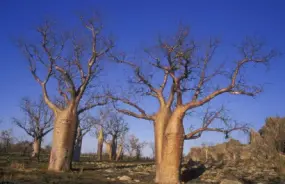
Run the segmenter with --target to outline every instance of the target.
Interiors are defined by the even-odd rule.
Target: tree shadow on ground
[[[202,164],[198,162],[196,162],[192,160],[190,160],[186,165],[186,170],[184,170],[181,174],[181,179],[183,182],[187,182],[194,179],[198,178],[200,176],[206,171],[206,167]]]

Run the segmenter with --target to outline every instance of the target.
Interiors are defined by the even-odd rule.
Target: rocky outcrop
[[[275,117],[270,117],[268,118],[267,118],[264,126],[259,130],[259,134],[261,135],[263,139],[265,139],[267,143],[273,146],[277,151],[285,153],[285,118]]]
[[[251,140],[250,144],[245,145],[236,140],[232,139],[225,143],[214,146],[206,146],[198,148],[199,147],[192,148],[188,156],[189,162],[184,169],[185,171],[193,169],[194,167],[198,168],[205,167],[204,172],[197,178],[205,183],[225,183],[227,180],[237,183],[245,184],[250,183],[250,184],[259,183],[270,184],[281,183],[282,178],[280,176],[285,166],[285,160],[283,155],[279,153],[275,146],[271,144],[257,132],[251,130],[250,134]],[[187,174],[191,176],[191,173]]]

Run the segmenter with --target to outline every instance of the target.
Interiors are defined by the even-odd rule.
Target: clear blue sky
[[[15,39],[27,34],[46,18],[54,18],[67,25],[72,25],[76,18],[76,14],[85,11],[96,10],[100,12],[106,30],[114,35],[121,50],[135,51],[147,46],[151,46],[159,34],[173,34],[180,22],[190,26],[193,34],[199,38],[211,36],[219,37],[225,43],[230,44],[239,42],[247,35],[257,34],[263,37],[269,45],[277,48],[281,51],[285,52],[285,1],[279,0],[268,1],[262,0],[219,0],[213,1],[207,0],[193,1],[189,0],[173,1],[152,1],[148,0],[144,1],[126,0],[117,1],[99,0],[87,0],[81,1],[77,0],[45,1],[28,0],[24,1],[18,0],[1,0],[0,5],[0,65],[1,69],[0,76],[0,117],[5,121],[1,125],[1,129],[12,127],[10,120],[11,116],[20,116],[18,107],[20,98],[24,96],[37,97],[40,93],[40,89],[29,72],[27,63],[15,45]],[[285,71],[284,56],[272,63],[269,72],[259,72],[251,73],[257,81],[266,83],[265,92],[255,99],[247,97],[232,97],[226,96],[222,99],[230,109],[234,118],[240,121],[250,122],[256,130],[261,127],[266,117],[277,114],[281,116],[285,116]],[[130,124],[131,131],[143,140],[151,140],[153,136],[153,128],[150,123],[132,118],[127,118]],[[223,141],[222,135],[206,134],[200,140],[187,142],[184,150],[189,150],[190,146],[198,145],[202,142],[216,142]],[[88,152],[96,150],[96,141],[94,137],[87,136],[84,140],[83,151]],[[23,136],[23,132],[14,128],[14,135]],[[144,102],[146,107],[155,106],[152,102]],[[109,78],[118,77],[115,73],[109,72]],[[231,57],[230,53],[224,51],[224,57]],[[241,134],[235,134],[236,137],[245,140]],[[50,143],[50,134],[44,143]],[[193,119],[193,124],[197,121]]]

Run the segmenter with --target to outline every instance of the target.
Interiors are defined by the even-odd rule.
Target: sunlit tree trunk
[[[118,151],[116,156],[116,160],[117,162],[120,158],[121,159],[123,149],[123,145],[121,143],[118,148]]]
[[[165,127],[168,120],[171,114],[170,108],[161,108],[159,112],[156,117],[156,119],[154,123],[155,149],[155,157],[156,169],[156,173],[155,182],[158,183],[159,183],[160,179],[160,165],[162,157],[163,142]]]
[[[111,143],[106,143],[106,150],[109,157],[109,160],[112,160],[112,147]]]
[[[35,158],[37,158],[38,162],[39,160],[40,155],[41,143],[41,138],[34,138],[33,147],[32,157]]]
[[[71,165],[72,157],[74,146],[76,131],[78,123],[77,110],[75,106],[71,105],[65,109],[58,112],[55,116],[54,129],[53,136],[52,149],[51,151],[49,165],[48,170],[53,171],[67,171],[71,169]]]
[[[104,129],[101,129],[98,136],[98,140],[97,151],[97,159],[98,161],[102,161],[103,144],[104,143],[103,130]]]
[[[178,184],[180,180],[180,171],[182,156],[184,140],[184,130],[182,122],[182,117],[177,113],[173,113],[173,114],[169,120],[169,121],[164,134],[164,138],[162,154],[162,159],[160,165],[160,170],[159,183],[162,184]]]

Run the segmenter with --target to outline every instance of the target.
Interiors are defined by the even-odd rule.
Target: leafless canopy
[[[148,144],[145,142],[140,142],[139,138],[138,138],[134,135],[129,135],[127,139],[125,146],[124,144],[124,149],[128,152],[129,156],[133,156],[133,154],[136,154],[136,158],[137,157],[139,158],[141,155],[142,149]]]
[[[185,112],[193,108],[201,106],[210,101],[214,98],[222,94],[227,93],[238,95],[254,96],[258,94],[262,91],[262,87],[257,85],[252,85],[245,81],[243,69],[251,64],[260,65],[266,64],[278,54],[273,50],[267,50],[264,44],[255,39],[247,38],[241,45],[236,46],[238,59],[235,54],[230,61],[223,63],[215,55],[220,45],[219,41],[211,38],[207,44],[200,44],[196,41],[190,38],[189,29],[182,27],[178,32],[174,39],[170,41],[159,41],[159,45],[153,50],[144,51],[147,57],[146,62],[150,66],[149,70],[154,70],[162,75],[154,77],[144,71],[137,61],[128,58],[122,54],[111,54],[112,58],[117,62],[127,65],[133,69],[135,76],[131,83],[138,88],[137,93],[144,95],[155,97],[159,102],[161,106],[178,107]],[[148,114],[145,110],[133,101],[129,99],[109,94],[109,98],[113,99],[116,102],[120,102],[131,107],[134,111],[127,108],[122,108],[116,107],[119,112],[138,118],[149,120],[154,120],[155,115]],[[161,76],[159,85],[156,84]]]
[[[128,124],[121,115],[120,115],[116,112],[109,109],[106,110],[108,111],[101,111],[100,113],[103,117],[105,113],[106,118],[104,118],[104,122],[102,122],[101,126],[103,127],[103,131],[107,139],[109,137],[107,136],[114,137],[117,139],[123,137],[128,131],[129,129]]]
[[[95,118],[89,114],[85,113],[82,113],[80,118],[79,120],[80,124],[79,125],[82,132],[81,135],[82,137],[86,135],[87,133],[91,131],[92,128],[96,128],[94,127],[99,124],[99,121]]]
[[[7,151],[11,148],[10,147],[14,140],[15,139],[12,134],[12,130],[10,129],[8,130],[2,130],[0,133],[0,151],[9,152]]]
[[[82,34],[73,32],[65,33],[55,29],[55,24],[47,21],[42,25],[38,27],[37,32],[41,39],[39,43],[37,44],[21,42],[20,46],[29,61],[30,70],[33,76],[42,88],[44,99],[48,106],[55,111],[63,109],[52,101],[48,95],[47,84],[54,78],[58,86],[57,89],[59,96],[64,100],[66,105],[74,103],[81,108],[77,111],[80,113],[95,106],[106,104],[106,100],[97,92],[91,90],[96,86],[92,82],[98,75],[101,69],[99,63],[113,47],[113,42],[110,40],[103,37],[102,32],[102,25],[99,20],[95,18],[87,20],[81,18],[82,24],[85,29],[82,30]],[[80,101],[83,97],[84,102]],[[45,76],[43,71],[46,71]]]
[[[223,107],[216,111],[210,111],[208,107],[202,119],[201,127],[196,129],[195,129],[191,127],[189,133],[185,135],[185,140],[188,140],[200,138],[203,132],[211,131],[224,133],[226,138],[228,138],[229,134],[234,131],[242,131],[246,133],[249,131],[249,125],[245,124],[240,124],[235,121],[232,120],[226,115],[224,107]],[[216,120],[217,121],[219,122],[217,124]]]
[[[12,120],[15,125],[22,129],[29,135],[34,138],[38,139],[42,138],[53,129],[53,114],[49,109],[45,103],[42,97],[41,98],[40,96],[39,101],[34,101],[34,102],[28,98],[23,98],[20,107],[25,116],[26,117],[22,119],[14,118]]]

